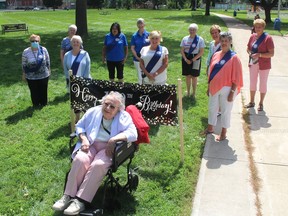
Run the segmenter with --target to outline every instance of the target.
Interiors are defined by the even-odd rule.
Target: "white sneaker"
[[[53,210],[58,211],[62,211],[67,208],[71,199],[70,196],[66,195],[63,195],[61,199],[56,202],[55,203],[52,207]]]
[[[67,215],[77,215],[81,212],[85,210],[85,204],[81,202],[77,199],[73,199],[71,202],[71,203],[68,208],[64,210],[64,214]]]

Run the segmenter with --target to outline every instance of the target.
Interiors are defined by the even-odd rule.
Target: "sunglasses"
[[[38,43],[40,42],[36,40],[32,40],[29,42],[38,42]]]
[[[116,106],[112,104],[108,103],[104,103],[104,105],[106,108],[110,108],[112,110],[116,109]]]

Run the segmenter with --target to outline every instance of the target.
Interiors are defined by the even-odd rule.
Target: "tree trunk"
[[[267,7],[263,8],[265,9],[265,22],[267,23],[271,23],[272,22],[271,17],[271,7]]]
[[[206,0],[206,5],[205,16],[210,16],[210,6],[211,0]]]
[[[76,18],[77,34],[81,36],[81,37],[88,36],[87,18],[87,2],[83,0],[76,0],[76,9],[75,14]]]

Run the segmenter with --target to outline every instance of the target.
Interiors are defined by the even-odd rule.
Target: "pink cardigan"
[[[243,81],[242,66],[239,57],[235,54],[229,61],[225,63],[225,64],[222,68],[215,76],[210,82],[209,87],[209,92],[213,95],[215,94],[225,86],[227,86],[231,87],[234,82],[237,86],[237,93],[239,93],[241,88],[242,86],[243,88]],[[217,63],[221,60],[224,55],[223,51],[219,51],[214,54],[211,60],[210,64],[209,77],[216,63]]]

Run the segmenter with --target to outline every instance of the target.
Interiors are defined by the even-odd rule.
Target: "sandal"
[[[244,108],[252,108],[256,105],[255,104],[254,102],[249,102],[248,104],[244,105]]]
[[[263,104],[259,104],[258,109],[256,110],[260,111],[264,111],[262,110],[264,109]]]
[[[204,136],[207,135],[214,133],[214,131],[210,131],[206,129],[207,130],[205,130],[199,134],[202,135]]]

